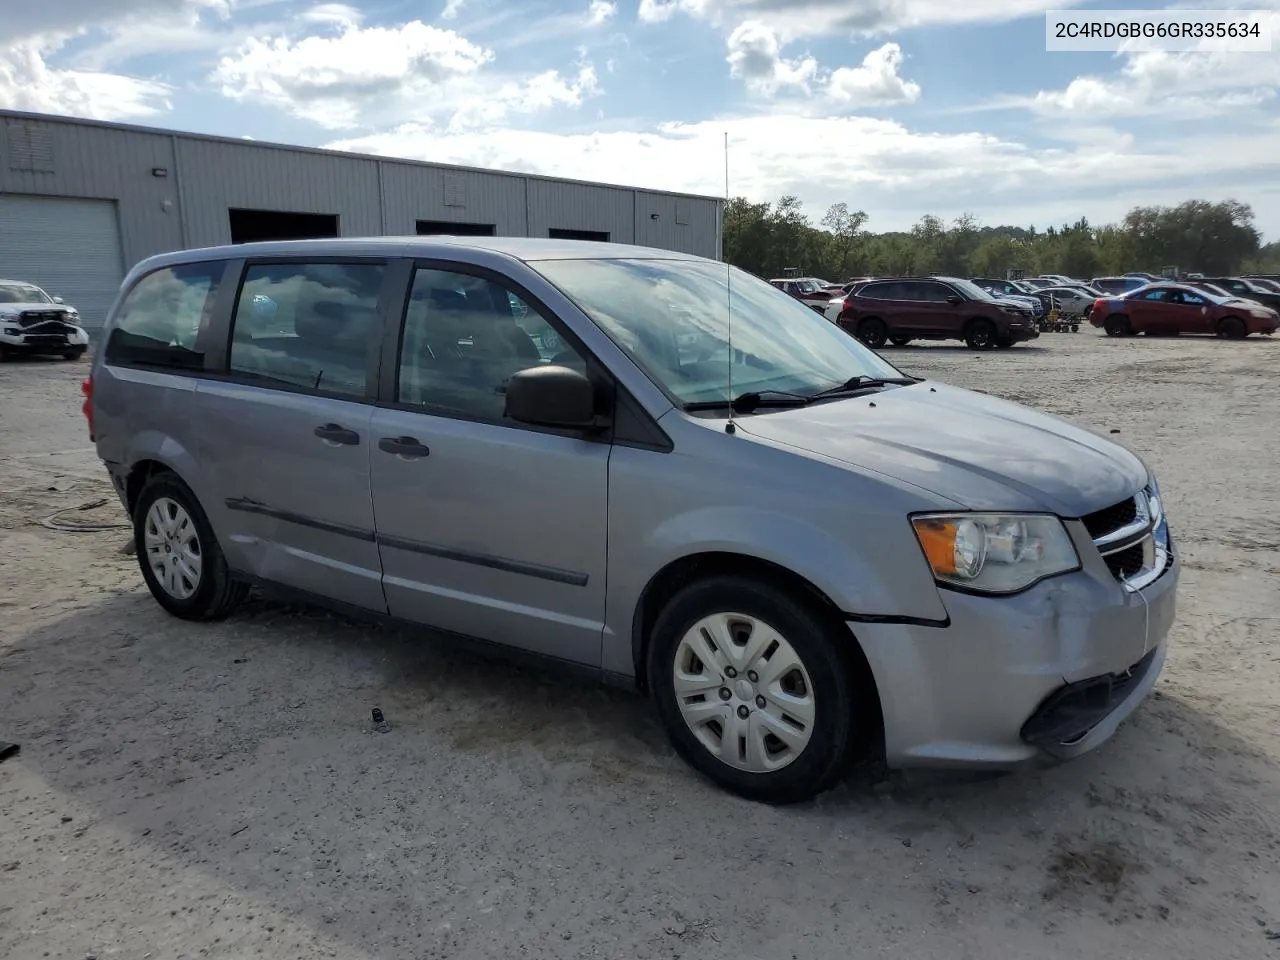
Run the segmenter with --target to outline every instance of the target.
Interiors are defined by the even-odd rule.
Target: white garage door
[[[86,327],[100,327],[123,279],[123,262],[115,202],[108,201],[5,195],[0,195],[0,278],[32,282],[78,309]]]

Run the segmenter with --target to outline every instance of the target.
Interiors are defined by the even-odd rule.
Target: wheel
[[[77,346],[65,350],[62,354],[63,359],[69,361],[75,361],[82,357],[86,351],[86,347],[82,346]]]
[[[1218,325],[1218,336],[1228,339],[1242,339],[1248,336],[1248,332],[1245,323],[1238,317],[1230,316],[1222,319]]]
[[[222,618],[246,596],[249,586],[233,579],[209,522],[197,499],[185,484],[172,473],[158,473],[148,481],[138,498],[133,515],[135,552],[145,581],[156,601],[171,614],[187,620],[210,620]]]
[[[870,698],[860,698],[855,691],[861,655],[853,638],[811,605],[770,584],[751,578],[723,575],[694,583],[677,594],[659,616],[650,639],[648,675],[658,710],[675,749],[689,764],[723,787],[749,799],[778,804],[805,801],[836,784],[872,725],[865,719]]]
[[[856,329],[856,335],[859,340],[872,349],[879,349],[883,347],[888,337],[888,330],[884,322],[877,318],[866,318],[859,322]]]
[[[907,336],[894,335],[889,338],[889,341],[895,346],[902,347],[912,343],[912,338]]]
[[[1116,337],[1129,335],[1132,331],[1127,317],[1119,314],[1114,314],[1107,317],[1104,324],[1104,328],[1108,336]]]
[[[965,340],[970,349],[989,349],[994,345],[996,337],[995,325],[989,320],[982,318],[978,318],[970,321],[965,330]]]
[[[1072,333],[1077,333],[1079,330],[1079,323],[1073,323],[1070,328]]]

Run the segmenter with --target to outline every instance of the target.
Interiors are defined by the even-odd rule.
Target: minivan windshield
[[[623,351],[680,405],[728,402],[749,392],[779,392],[808,396],[858,378],[899,379],[903,374],[847,333],[770,284],[736,268],[710,261],[643,259],[542,260],[530,264],[588,315]]]
[[[52,299],[39,288],[31,285],[21,284],[0,284],[0,303],[52,303]]]

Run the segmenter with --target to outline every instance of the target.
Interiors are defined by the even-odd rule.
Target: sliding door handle
[[[359,445],[360,437],[358,433],[335,423],[329,423],[314,428],[314,434],[327,443],[339,445]]]
[[[429,448],[421,443],[414,437],[403,436],[392,438],[381,438],[378,443],[379,449],[385,452],[407,459],[416,459],[425,457],[429,455]]]

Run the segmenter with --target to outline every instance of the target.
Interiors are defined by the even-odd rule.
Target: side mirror
[[[52,297],[52,301],[56,304],[64,304],[65,302],[63,298],[55,296],[56,297]]]
[[[964,301],[958,296],[953,294],[946,297],[946,302],[953,306],[960,306]]]
[[[532,425],[576,429],[597,429],[604,425],[595,414],[595,389],[590,379],[583,373],[565,366],[546,365],[527,368],[515,374],[508,380],[505,397],[505,415],[514,420]]]

